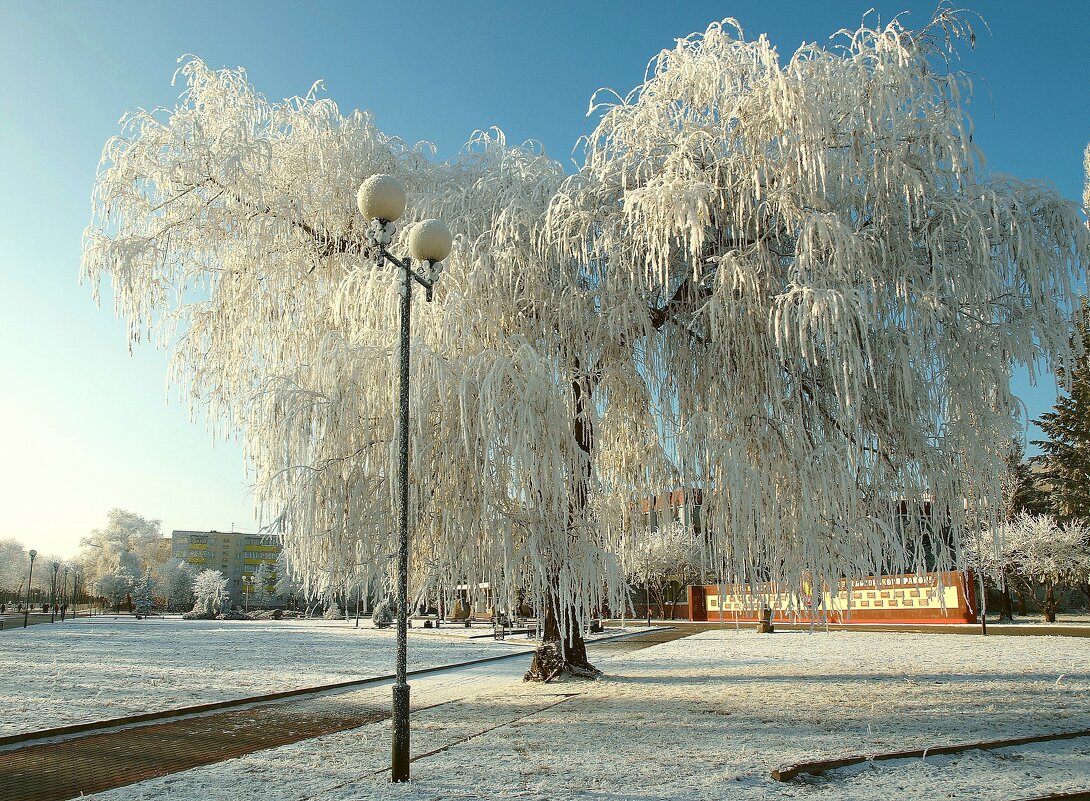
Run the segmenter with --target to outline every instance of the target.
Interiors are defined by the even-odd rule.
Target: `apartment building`
[[[199,571],[208,569],[221,571],[229,580],[228,587],[235,602],[243,600],[244,584],[248,586],[261,564],[268,565],[270,575],[275,582],[275,566],[281,547],[258,535],[235,532],[173,530],[171,534],[171,558],[182,559],[195,566]],[[269,591],[275,591],[274,584],[269,584]]]

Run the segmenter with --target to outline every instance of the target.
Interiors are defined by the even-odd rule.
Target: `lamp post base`
[[[393,688],[392,747],[391,780],[395,782],[404,782],[409,780],[409,751],[410,733],[409,728],[410,686],[406,684],[395,684]]]

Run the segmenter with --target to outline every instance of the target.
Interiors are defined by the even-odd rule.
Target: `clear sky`
[[[77,284],[81,234],[90,218],[90,192],[102,147],[128,108],[174,105],[179,89],[169,85],[180,55],[194,53],[213,66],[245,66],[259,90],[272,99],[303,93],[319,78],[344,111],[368,108],[385,131],[410,141],[431,140],[448,157],[478,128],[499,125],[513,142],[536,138],[556,158],[567,160],[578,137],[591,129],[587,100],[600,86],[626,92],[641,80],[648,60],[675,40],[729,15],[739,20],[749,38],[765,32],[785,56],[805,41],[825,42],[838,28],[855,27],[872,6],[884,21],[905,10],[910,27],[925,24],[936,5],[912,0],[672,2],[310,2],[47,2],[0,0],[0,416],[0,537],[15,537],[45,552],[71,553],[115,505],[163,521],[163,529],[256,528],[241,452],[236,442],[214,442],[201,421],[191,422],[187,405],[167,396],[164,356],[145,347],[129,357],[123,325],[113,318],[110,297],[96,310],[87,287]],[[1082,151],[1090,138],[1090,96],[1085,65],[1090,6],[1081,1],[1037,3],[978,0],[977,46],[960,63],[978,82],[972,113],[991,169],[1049,182],[1070,199],[1082,198]],[[1032,419],[1052,406],[1056,384],[1047,377],[1034,389],[1021,376],[1015,380]]]

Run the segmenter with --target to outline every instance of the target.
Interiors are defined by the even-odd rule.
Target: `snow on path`
[[[1090,744],[1085,740],[861,766],[781,785],[768,777],[773,767],[817,757],[1090,728],[1090,645],[1086,640],[1049,637],[972,637],[959,635],[789,632],[768,634],[712,632],[598,661],[608,676],[599,682],[526,685],[519,680],[523,659],[485,665],[412,681],[416,706],[456,697],[462,701],[413,713],[413,754],[456,744],[413,764],[410,786],[393,786],[381,775],[367,775],[389,764],[389,723],[377,723],[93,796],[100,801],[223,801],[260,797],[263,801],[503,798],[536,799],[794,799],[845,801],[870,798],[929,799],[956,794],[958,798],[1001,800],[1090,787]],[[375,703],[389,703],[389,688],[375,688]],[[562,693],[581,693],[564,701]]]

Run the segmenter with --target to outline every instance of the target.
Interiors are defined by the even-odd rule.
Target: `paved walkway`
[[[215,713],[198,715],[25,745],[0,751],[0,801],[60,801],[119,787],[272,748],[385,720],[390,714],[390,680],[369,687]],[[410,678],[414,713],[452,703],[484,692],[498,681],[516,681],[526,669],[532,652],[528,650],[504,660],[451,669]],[[619,641],[591,644],[592,652],[610,655],[647,647],[696,633],[696,627],[683,629],[656,630]]]

